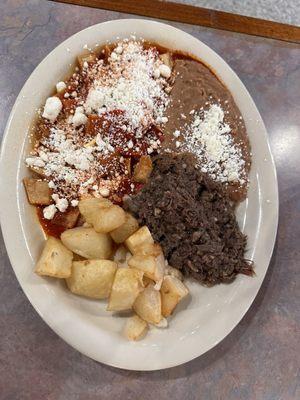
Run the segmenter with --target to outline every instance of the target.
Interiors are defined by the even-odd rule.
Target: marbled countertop
[[[198,400],[295,400],[300,398],[299,371],[300,337],[300,281],[299,277],[300,257],[300,161],[300,47],[292,44],[181,24],[171,23],[195,36],[217,51],[238,74],[255,100],[267,127],[278,173],[280,198],[280,212],[278,238],[271,264],[263,285],[254,303],[242,321],[225,340],[205,355],[187,364],[168,370],[144,373],[119,370],[95,362],[77,352],[60,339],[43,321],[34,310],[21,290],[9,262],[3,241],[0,242],[0,400],[41,400],[147,399]],[[70,35],[90,25],[107,20],[128,17],[127,15],[38,0],[1,0],[0,5],[0,132],[2,136],[12,104],[23,84],[35,67],[53,48]]]

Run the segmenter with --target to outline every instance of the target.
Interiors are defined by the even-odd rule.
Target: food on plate
[[[79,206],[80,211],[85,218],[87,222],[93,225],[95,231],[105,233],[110,232],[114,230],[120,226],[125,223],[126,215],[123,209],[119,206],[114,204],[108,200],[96,199],[87,199],[79,202],[78,206]],[[100,200],[97,202],[90,200]]]
[[[114,280],[109,300],[108,307],[107,306],[108,311],[125,311],[131,309],[137,297],[142,290],[143,292],[143,272],[139,270],[131,268],[121,268],[117,270]]]
[[[47,240],[41,255],[36,265],[35,271],[38,275],[42,275],[59,278],[68,278],[71,274],[71,269],[73,257],[73,253],[69,250],[62,244],[60,240],[50,236]]]
[[[39,179],[31,178],[24,178],[23,180],[27,195],[29,203],[33,205],[47,205],[51,204],[52,201],[51,196],[51,191],[48,185],[48,183]]]
[[[147,226],[143,226],[125,240],[125,243],[128,248],[133,255],[136,252],[142,247],[145,245],[150,245],[154,244],[154,241],[150,232]]]
[[[148,322],[153,324],[157,324],[161,321],[162,317],[161,308],[161,296],[160,291],[156,290],[153,285],[148,285],[139,295],[136,299],[133,305],[134,310],[139,317]]]
[[[224,189],[233,201],[240,201],[246,198],[247,193],[249,172],[251,164],[251,149],[244,122],[241,114],[230,92],[209,68],[205,64],[187,57],[180,57],[174,59],[173,72],[176,77],[173,84],[169,102],[166,111],[167,121],[164,127],[165,139],[162,145],[167,149],[172,149],[176,152],[190,152],[196,156],[198,166],[201,171],[209,175],[212,180],[222,183]]]
[[[111,238],[108,234],[97,232],[92,228],[86,228],[82,226],[66,230],[61,235],[61,240],[64,245],[70,250],[79,255],[87,259],[108,259],[111,257],[113,250],[113,242]]]
[[[166,154],[157,156],[153,161],[154,166],[150,181],[138,194],[126,200],[126,205],[129,211],[133,212],[141,224],[147,224],[154,239],[161,245],[169,264],[182,271],[184,275],[190,276],[207,285],[232,281],[238,273],[242,273],[251,275],[253,271],[252,264],[244,258],[246,243],[246,238],[240,230],[235,215],[235,204],[231,202],[229,196],[220,183],[214,181],[207,175],[195,168],[195,160],[193,155],[187,154],[174,155]]]
[[[136,253],[128,259],[128,264],[131,268],[135,268],[140,270],[144,272],[145,276],[146,276],[156,282],[158,282],[163,279],[165,267],[165,260],[162,251],[158,256],[150,255],[145,255]]]
[[[110,234],[115,243],[122,243],[130,236],[138,230],[139,226],[138,222],[130,213],[126,213],[125,218],[125,222],[121,225],[115,229],[110,232]]]
[[[148,325],[147,322],[142,319],[137,315],[135,315],[127,319],[124,329],[124,335],[128,340],[132,340],[135,341],[141,339],[146,333],[148,329]]]
[[[70,277],[66,279],[67,286],[72,293],[83,296],[96,299],[104,299],[109,296],[117,268],[117,264],[115,262],[108,260],[85,260],[81,261],[74,261],[72,264],[72,272]]]
[[[84,53],[77,58],[77,66],[67,79],[57,82],[55,92],[50,94],[39,114],[32,139],[32,149],[25,162],[32,175],[23,179],[29,203],[37,207],[38,217],[48,238],[36,268],[36,274],[66,279],[67,288],[74,294],[98,300],[107,299],[107,312],[130,312],[122,333],[128,340],[138,340],[145,336],[149,326],[167,328],[177,306],[189,294],[188,277],[206,286],[233,281],[239,273],[253,275],[253,264],[245,259],[246,237],[240,230],[235,215],[236,205],[246,198],[251,164],[251,150],[242,116],[229,91],[209,68],[191,56],[131,37]]]
[[[162,314],[165,318],[171,315],[177,305],[183,298],[187,296],[189,292],[187,287],[182,281],[175,277],[170,275],[164,277],[161,287],[161,292]]]

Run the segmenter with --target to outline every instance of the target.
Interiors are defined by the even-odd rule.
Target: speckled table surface
[[[224,341],[202,357],[184,365],[171,369],[157,372],[143,373],[124,371],[101,365],[85,357],[67,345],[46,325],[33,309],[20,288],[9,262],[3,241],[0,242],[0,400],[29,400],[150,399],[155,398],[159,399],[268,400],[295,400],[300,398],[299,372],[300,336],[300,289],[299,285],[300,245],[300,165],[299,161],[300,141],[300,47],[293,44],[179,24],[173,24],[197,37],[218,52],[238,74],[255,100],[267,127],[278,172],[280,199],[280,216],[277,243],[267,276],[256,300],[242,321]],[[128,17],[121,14],[37,0],[1,0],[0,5],[0,132],[3,133],[9,112],[18,93],[30,73],[49,51],[70,35],[90,25],[107,20]]]

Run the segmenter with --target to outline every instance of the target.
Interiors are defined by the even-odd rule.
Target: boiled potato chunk
[[[125,221],[122,225],[110,232],[110,234],[113,240],[117,243],[122,243],[131,235],[138,230],[139,226],[138,222],[131,214],[127,213],[126,213],[125,217]]]
[[[109,200],[102,198],[89,197],[84,199],[80,200],[78,205],[80,212],[85,219],[86,223],[93,224],[93,221],[95,218],[100,209],[109,207],[113,204]]]
[[[158,324],[162,318],[161,311],[161,295],[159,291],[155,290],[153,286],[148,285],[144,290],[137,298],[133,306],[134,311],[136,312],[139,317],[148,322],[154,324]]]
[[[118,247],[113,257],[113,259],[116,263],[117,262],[119,268],[128,268],[128,261],[131,256],[131,254],[128,250],[124,245],[122,245]]]
[[[151,286],[155,285],[155,282],[151,279],[144,275],[143,278],[143,283],[144,287],[147,287],[149,285],[153,285]]]
[[[80,201],[78,206],[81,213],[85,218],[86,222],[92,224],[94,228],[97,232],[101,232],[105,233],[113,231],[124,223],[126,219],[126,215],[124,210],[122,208],[103,198],[88,198]]]
[[[129,318],[128,318],[125,325],[124,332],[125,337],[129,340],[133,340],[133,341],[141,339],[146,333],[148,329],[148,324],[138,316],[136,315],[135,315]]]
[[[113,246],[112,240],[108,234],[96,232],[93,228],[77,227],[76,228],[70,229],[62,233],[61,238],[62,242],[68,249],[81,256],[88,259],[109,259],[112,254]]]
[[[140,246],[150,244],[154,244],[154,241],[148,227],[144,226],[143,226],[130,236],[126,239],[125,243],[127,247],[133,255],[136,252]]]
[[[157,282],[163,278],[164,274],[165,262],[163,254],[162,253],[156,257],[152,255],[146,255],[136,254],[131,257],[128,261],[129,266],[143,271],[147,277]]]
[[[174,310],[177,305],[182,299],[188,295],[189,291],[185,284],[177,278],[170,275],[164,277],[161,289],[162,311],[162,315],[165,317],[169,316]]]
[[[52,201],[51,196],[51,191],[48,185],[48,181],[43,181],[39,179],[31,178],[24,178],[23,180],[27,195],[29,203],[33,205],[47,205],[51,204]]]
[[[71,270],[73,255],[73,253],[69,250],[62,244],[60,240],[50,236],[47,240],[41,256],[36,265],[35,271],[38,275],[42,275],[54,277],[59,278],[68,278],[71,274]]]
[[[105,233],[110,232],[114,230],[123,224],[124,224],[125,220],[125,212],[121,207],[116,205],[112,205],[111,207],[100,210],[92,224],[93,224],[94,228],[97,232],[103,232]]]
[[[116,273],[113,284],[108,306],[107,311],[123,311],[131,309],[136,299],[139,294],[143,289],[143,272],[135,269],[129,268],[119,268]]]
[[[83,296],[96,299],[103,299],[109,296],[117,268],[117,264],[115,262],[108,260],[86,260],[82,261],[75,261],[72,265],[72,272],[71,277],[66,280],[68,287],[72,293]]]
[[[145,242],[136,248],[135,253],[135,254],[144,255],[151,255],[155,257],[156,257],[163,253],[162,249],[160,245],[156,243]]]
[[[177,269],[169,265],[168,264],[165,268],[165,275],[170,275],[177,278],[178,279],[182,281],[183,281],[183,274]]]

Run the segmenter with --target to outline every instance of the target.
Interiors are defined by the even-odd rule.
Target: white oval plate
[[[266,130],[257,108],[243,84],[230,67],[212,50],[200,41],[186,33],[165,24],[143,20],[128,19],[108,22],[92,26],[72,36],[56,48],[39,64],[23,87],[12,110],[3,140],[1,158],[0,208],[2,228],[9,257],[18,280],[29,300],[40,315],[53,330],[68,343],[79,351],[95,360],[117,367],[134,370],[153,370],[167,368],[181,364],[200,356],[225,338],[239,322],[252,303],[261,285],[267,270],[275,240],[278,218],[278,193],[275,167],[268,142]],[[182,305],[171,320],[168,329],[152,329],[143,341],[134,343],[126,341],[121,334],[124,318],[114,317],[105,311],[105,303],[93,301],[71,295],[58,280],[42,278],[33,273],[34,264],[43,246],[44,236],[37,220],[34,208],[28,204],[22,184],[22,178],[28,174],[24,164],[24,159],[28,146],[28,131],[37,109],[41,106],[58,81],[65,76],[76,55],[82,53],[84,43],[91,46],[126,37],[132,33],[172,49],[185,51],[201,59],[213,69],[230,90],[245,120],[253,151],[253,161],[248,199],[239,207],[238,216],[242,228],[248,236],[248,248],[247,257],[254,260],[256,275],[253,279],[241,274],[231,285],[219,285],[212,288],[205,288],[190,281],[191,300]]]

